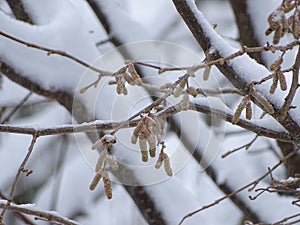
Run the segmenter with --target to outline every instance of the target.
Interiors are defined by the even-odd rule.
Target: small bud
[[[251,103],[249,100],[246,105],[246,119],[251,120],[252,116],[252,110]]]
[[[163,156],[164,166],[165,172],[166,172],[168,176],[172,176],[172,169],[170,165],[170,161],[168,156],[165,152]]]
[[[268,112],[270,114],[274,114],[275,112],[275,111],[272,105],[271,104],[265,97],[255,90],[252,89],[251,94],[258,102],[260,102],[261,105],[263,105],[267,113]]]
[[[208,80],[211,72],[211,66],[206,66],[203,73],[203,79],[204,81]],[[222,65],[221,62],[220,64]]]
[[[281,90],[283,91],[287,90],[287,86],[286,79],[283,73],[281,71],[278,76],[279,76],[280,86]]]

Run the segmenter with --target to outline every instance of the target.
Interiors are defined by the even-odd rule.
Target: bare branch
[[[56,213],[52,212],[39,210],[35,209],[32,205],[18,205],[13,203],[9,203],[9,201],[4,200],[0,200],[0,208],[4,208],[3,209],[7,207],[7,210],[10,210],[26,214],[35,216],[38,218],[42,218],[46,220],[47,221],[53,222],[57,222],[61,224],[68,225],[80,225],[80,224],[72,220],[65,218],[61,216]],[[8,208],[7,206],[8,204]]]

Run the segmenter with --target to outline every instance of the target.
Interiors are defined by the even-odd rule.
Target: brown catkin
[[[246,119],[250,120],[252,117],[252,108],[251,103],[249,100],[246,105]]]
[[[166,172],[168,176],[172,176],[172,169],[170,165],[170,161],[168,156],[165,152],[163,156],[164,166],[165,172]]]
[[[133,132],[133,134],[131,138],[131,142],[132,144],[136,144],[137,143],[137,139],[144,126],[144,119],[141,119],[137,125]]]
[[[124,73],[122,74],[126,82],[131,85],[135,85],[134,79],[127,73]]]
[[[272,105],[271,104],[265,97],[255,90],[252,90],[251,93],[252,96],[259,102],[263,105],[266,111],[270,114],[274,114],[275,112],[275,111]]]
[[[300,30],[299,31],[300,27],[299,16],[296,14],[297,15],[293,16],[292,25],[292,32],[295,39],[298,39],[299,38]]]
[[[94,190],[99,182],[102,176],[100,172],[97,172],[94,177],[89,187],[90,190]]]
[[[161,167],[164,160],[164,156],[163,158],[164,154],[162,151],[159,155],[159,156],[155,165],[155,168],[158,169]]]
[[[283,58],[281,57],[279,57],[275,62],[271,64],[270,69],[272,71],[279,69],[279,68],[283,61]]]
[[[279,76],[280,86],[281,90],[283,91],[287,90],[287,86],[286,79],[283,73],[281,71],[278,76]]]
[[[183,78],[180,82],[176,88],[174,92],[174,97],[179,97],[184,89],[186,84],[187,84],[187,79]]]
[[[149,151],[150,155],[152,158],[155,157],[156,153],[156,139],[154,135],[152,133],[147,139],[147,140],[149,147]]]
[[[132,77],[136,85],[140,86],[142,85],[142,81],[140,76],[137,72],[134,65],[132,64],[128,64],[128,71]]]
[[[107,198],[110,199],[112,198],[112,191],[111,182],[109,178],[108,174],[105,170],[103,173],[103,178],[105,193]]]
[[[208,80],[211,72],[211,66],[206,66],[204,69],[203,75],[203,79],[204,81]]]
[[[148,156],[147,143],[147,139],[139,137],[139,146],[141,151],[142,157],[142,161],[147,162],[148,160]]]
[[[274,94],[276,89],[278,85],[278,74],[276,71],[273,75],[273,81],[269,91],[270,94]]]
[[[107,152],[105,148],[104,150],[102,150],[98,158],[98,160],[96,164],[95,171],[96,172],[100,171],[102,168],[103,168],[105,159]]]
[[[182,110],[188,110],[189,108],[189,104],[190,106],[189,101],[189,94],[187,93],[186,92],[183,96],[182,103],[181,101]]]
[[[244,109],[246,105],[249,100],[249,96],[247,94],[242,100],[238,106],[234,114],[231,122],[233,123],[231,124],[237,124],[238,121],[240,117],[242,112]]]
[[[275,31],[273,38],[273,44],[278,44],[282,36],[282,29],[280,25]]]

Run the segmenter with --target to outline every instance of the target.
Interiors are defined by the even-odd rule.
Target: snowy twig
[[[10,35],[2,31],[0,31],[0,35],[13,41],[17,42],[30,48],[32,48],[39,49],[39,50],[47,52],[47,55],[51,55],[54,54],[62,56],[70,59],[78,63],[83,66],[88,68],[100,74],[102,75],[100,76],[111,76],[111,73],[100,69],[70,54],[66,52],[65,51],[52,49],[35,44],[31,43],[25,41]]]
[[[255,136],[250,142],[239,147],[229,151],[223,154],[221,157],[224,158],[233,153],[240,150],[245,148],[245,150],[248,150],[255,141],[257,140],[258,136],[259,135],[255,135]]]
[[[0,222],[1,224],[5,213],[8,208],[9,210],[10,204],[11,204],[15,189],[18,181],[20,177],[21,173],[27,171],[25,168],[26,163],[28,162],[29,158],[30,157],[33,150],[33,148],[35,144],[38,137],[37,135],[33,135],[32,140],[28,149],[27,153],[20,166],[19,167],[18,171],[16,175],[9,195],[8,198],[6,205],[7,206],[1,207],[3,208],[1,213],[0,216]]]
[[[293,100],[297,90],[299,87],[299,75],[300,57],[300,49],[299,47],[298,52],[296,58],[296,60],[293,66],[293,77],[291,87],[283,105],[278,111],[278,119],[279,121],[283,121],[287,116],[288,112],[289,111]]]
[[[32,94],[31,90],[21,101],[9,114],[9,115],[6,116],[1,122],[1,124],[3,124],[9,121],[12,116],[19,110],[30,97]]]
[[[57,222],[61,224],[68,225],[79,225],[79,223],[61,216],[56,213],[57,212],[44,211],[36,209],[31,205],[18,205],[13,203],[9,203],[9,201],[4,200],[0,200],[0,208],[7,208],[7,210],[10,210],[26,214],[35,216],[37,220],[38,219],[41,218],[46,220],[50,222]]]
[[[201,208],[189,213],[183,217],[179,224],[183,224],[184,221],[195,214],[200,212],[206,209],[216,205],[225,200],[234,196],[242,191],[246,190],[248,187],[248,191],[252,191],[257,185],[258,183],[270,174],[270,172],[274,171],[277,168],[284,162],[291,157],[296,154],[298,150],[295,150],[286,156],[282,159],[276,164],[271,168],[270,167],[269,171],[264,174],[257,179],[246,185],[231,193],[216,200],[212,203],[207,205],[202,206]]]

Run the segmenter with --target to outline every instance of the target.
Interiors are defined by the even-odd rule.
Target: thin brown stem
[[[281,160],[271,168],[270,167],[269,171],[264,174],[257,179],[246,185],[233,192],[214,201],[213,203],[205,205],[198,209],[184,216],[180,222],[179,225],[183,224],[184,221],[195,214],[200,212],[206,209],[216,205],[225,200],[233,196],[234,196],[242,191],[246,190],[248,188],[249,191],[253,190],[259,182],[269,175],[269,174],[277,168],[285,161],[292,156],[297,153],[297,150],[295,150]]]
[[[13,183],[11,189],[10,194],[9,194],[6,206],[4,206],[0,215],[0,225],[2,222],[3,218],[5,214],[5,213],[10,206],[10,205],[12,202],[12,200],[16,186],[21,174],[25,169],[25,166],[28,161],[31,154],[33,150],[33,148],[35,144],[38,137],[37,135],[33,135],[32,140],[28,149],[27,153],[20,166],[16,175]]]
[[[2,31],[0,31],[0,35],[6,38],[19,43],[26,46],[30,48],[39,49],[39,50],[47,52],[47,55],[59,55],[70,59],[85,67],[90,69],[98,73],[102,76],[111,76],[112,73],[100,69],[70,54],[66,52],[61,50],[57,50],[45,47],[35,44],[27,42],[21,39],[17,38]]]

